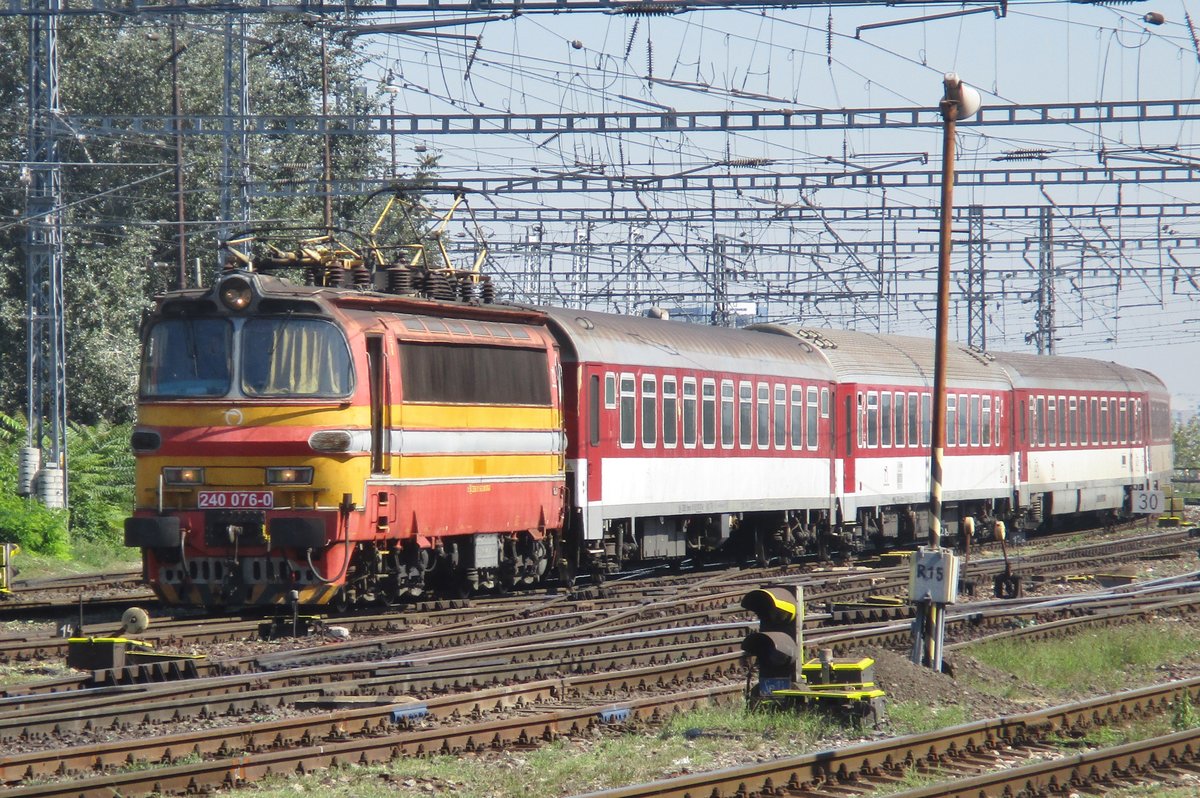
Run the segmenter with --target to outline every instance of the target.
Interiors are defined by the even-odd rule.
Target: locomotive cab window
[[[226,319],[164,319],[153,326],[147,339],[142,367],[141,382],[141,394],[148,397],[221,396],[229,394],[231,383],[233,328]]]
[[[333,397],[346,395],[352,388],[352,364],[348,346],[340,329],[326,320],[309,319],[263,317],[246,320],[240,335],[242,354],[242,391],[248,396],[274,396]]]

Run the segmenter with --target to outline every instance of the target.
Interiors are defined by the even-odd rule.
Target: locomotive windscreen
[[[272,317],[232,321],[222,318],[164,318],[154,325],[147,338],[143,359],[141,393],[147,397],[212,397],[229,395],[233,386],[234,342],[239,342],[241,371],[237,383],[243,395],[251,397],[339,397],[347,395],[353,387],[352,363],[346,339],[335,325],[325,320]]]
[[[242,391],[248,396],[286,396],[329,397],[346,395],[352,387],[352,367],[348,346],[340,330],[333,324],[325,320],[267,317],[247,320],[242,331]]]
[[[161,321],[152,328],[146,342],[141,379],[141,393],[146,396],[222,396],[229,392],[231,379],[232,325],[225,319],[169,319]]]

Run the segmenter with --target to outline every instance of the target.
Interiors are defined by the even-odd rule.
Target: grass
[[[827,746],[830,735],[845,734],[845,728],[833,719],[817,715],[769,711],[751,711],[740,705],[703,708],[677,715],[652,734],[599,734],[557,741],[537,749],[403,759],[384,765],[262,780],[249,788],[252,795],[263,798],[294,798],[298,793],[319,795],[323,798],[397,798],[449,794],[465,798],[503,798],[507,796],[547,798],[657,780],[668,777],[726,766],[752,758],[767,760]],[[739,752],[737,760],[728,759],[731,751]]]
[[[969,719],[967,708],[959,705],[935,706],[921,702],[907,701],[888,703],[886,712],[888,732],[895,736],[917,734],[966,723]]]
[[[982,643],[970,648],[970,654],[989,666],[1016,675],[1015,683],[1031,685],[1052,696],[1067,699],[1082,695],[1109,693],[1159,680],[1157,668],[1165,663],[1193,660],[1200,651],[1200,636],[1195,635],[1194,629],[1175,621],[1157,620],[1148,623],[1131,624],[1102,630],[1090,631],[1066,638],[1031,645],[1025,642],[1004,640]],[[980,690],[987,690],[990,685],[978,683]],[[1004,691],[1014,689],[1006,685]]]
[[[64,559],[23,551],[12,560],[19,573],[16,579],[40,579],[91,573],[136,569],[140,564],[140,550],[86,541],[78,541],[72,545],[71,558]]]

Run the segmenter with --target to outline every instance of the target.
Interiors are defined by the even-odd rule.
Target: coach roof
[[[570,362],[599,363],[607,365],[757,374],[826,381],[833,379],[833,373],[824,358],[807,342],[756,332],[628,315],[621,315],[560,308],[543,308],[562,349],[563,360]]]
[[[838,381],[926,387],[932,387],[934,371],[934,339],[841,330],[807,328],[795,325],[761,324],[750,328],[810,342],[829,361]],[[1005,390],[1011,387],[1007,375],[993,361],[991,356],[951,342],[947,352],[947,384],[955,386],[967,386]]]

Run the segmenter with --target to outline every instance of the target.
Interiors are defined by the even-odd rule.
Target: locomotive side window
[[[818,446],[817,388],[813,387],[807,388],[806,421],[807,447],[810,450],[816,450]],[[828,392],[827,389],[822,389],[822,398],[827,397]]]
[[[957,397],[954,395],[948,395],[946,401],[946,446],[957,446]]]
[[[757,444],[759,448],[767,448],[770,444],[770,390],[768,385],[760,383],[756,386],[757,401],[756,406],[756,424]]]
[[[633,447],[636,441],[635,426],[636,382],[632,374],[622,374],[620,378],[620,446],[625,447]]]
[[[880,416],[881,426],[881,446],[886,447],[891,447],[893,439],[892,434],[892,409],[891,405],[892,395],[890,392],[883,392],[881,398]]]
[[[980,426],[981,428],[981,415],[980,411],[981,403],[981,397],[977,395],[970,396],[970,444],[977,447],[980,443],[981,437]]]
[[[793,449],[799,449],[803,446],[804,408],[803,389],[799,386],[792,386],[790,392],[790,419],[791,427],[790,444]],[[815,388],[808,389],[815,392]]]
[[[512,348],[487,345],[432,343],[401,341],[399,345],[404,401],[467,404],[502,404],[547,406],[551,405],[550,373],[546,351],[539,349]],[[247,334],[254,322],[247,322]],[[246,370],[250,374],[249,363]]]
[[[721,441],[723,448],[733,447],[735,426],[734,413],[734,386],[731,380],[723,380],[721,384]]]
[[[787,394],[785,386],[777,384],[774,388],[774,447],[781,450],[787,446],[787,423],[788,419],[787,406]]]
[[[932,398],[930,394],[923,394],[921,396],[921,416],[922,420],[921,445],[927,447],[931,445],[932,418]]]
[[[751,446],[752,426],[752,388],[749,382],[741,382],[738,387],[738,438],[741,448],[747,448]]]
[[[606,409],[616,409],[616,375],[611,372],[605,374],[604,395],[604,405]]]
[[[249,396],[343,396],[352,389],[352,363],[347,343],[338,327],[325,320],[263,317],[246,321],[240,335],[242,346],[242,391]],[[540,382],[545,396],[545,404],[550,404],[545,352],[541,352]],[[459,375],[468,381],[476,375]]]
[[[985,446],[992,446],[992,397],[985,395],[982,399],[982,405],[981,430],[982,436],[981,443]]]
[[[600,414],[601,402],[600,375],[591,375],[590,379],[589,402],[589,436],[590,444],[594,446],[600,443]]]
[[[895,447],[903,447],[905,444],[905,423],[906,419],[905,400],[905,394],[901,392],[895,394],[894,405],[894,423]]]
[[[716,386],[714,380],[704,380],[702,389],[703,393],[702,398],[702,424],[703,428],[702,433],[703,445],[707,448],[713,448],[716,443]]]
[[[677,442],[678,428],[677,393],[677,383],[675,377],[664,377],[662,383],[662,392],[663,396],[662,415],[663,429],[662,436],[664,446],[675,447]]]
[[[220,396],[230,391],[232,352],[232,326],[225,319],[166,319],[154,325],[147,340],[141,374],[141,392],[143,396]]]
[[[682,416],[683,430],[683,442],[685,447],[693,448],[696,443],[697,415],[697,397],[696,382],[694,378],[684,378],[683,385],[683,412]]]
[[[643,375],[641,382],[641,414],[642,444],[646,447],[653,448],[657,441],[657,391],[656,378],[651,375]]]

